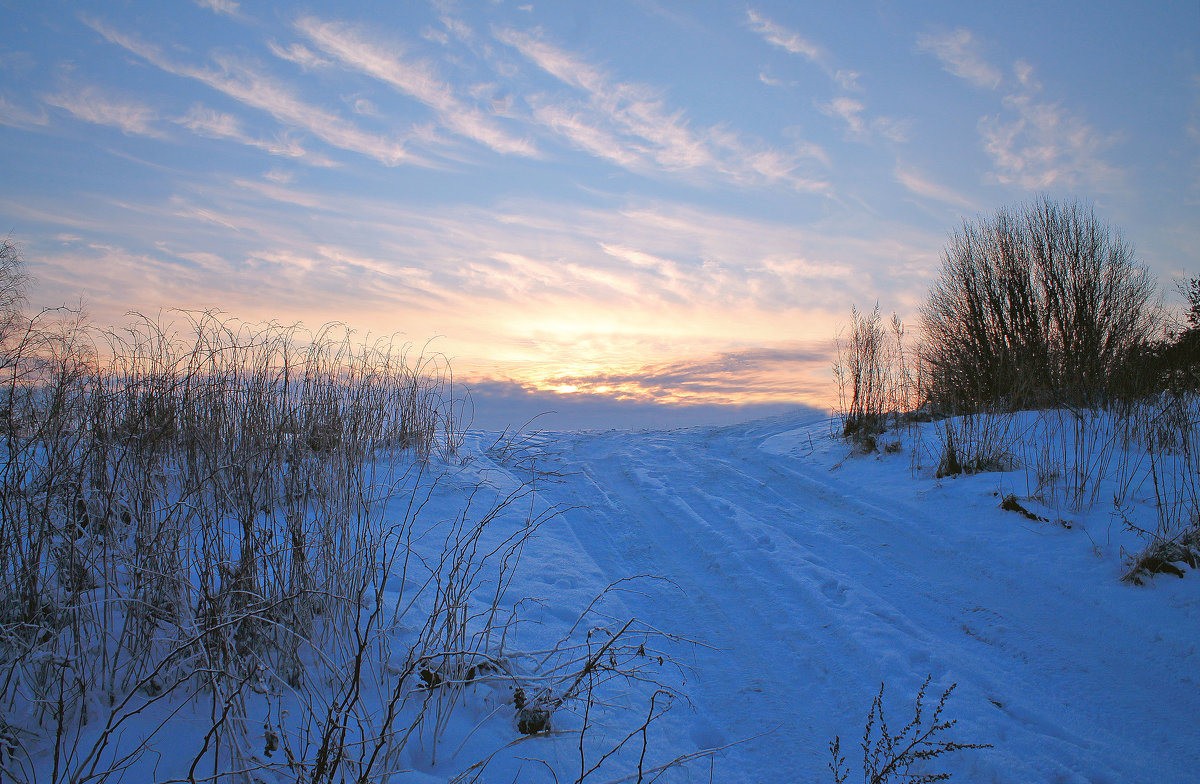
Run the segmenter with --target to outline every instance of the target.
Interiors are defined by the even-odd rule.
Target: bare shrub
[[[604,603],[621,593],[639,590],[639,583],[663,579],[641,575],[615,581],[593,599],[566,633],[547,650],[514,652],[506,660],[505,676],[512,678],[516,730],[525,736],[572,731],[577,751],[575,782],[581,784],[604,772],[608,781],[657,780],[663,773],[697,759],[717,754],[721,749],[709,748],[661,761],[647,731],[678,702],[688,702],[676,685],[684,675],[684,667],[673,657],[680,644],[691,645],[695,642],[667,633],[635,620],[617,621]],[[489,756],[451,780],[454,784],[493,780],[485,775],[494,758]],[[613,778],[622,768],[628,772],[625,777]],[[645,705],[645,713],[639,712],[639,702]]]
[[[0,244],[0,346],[6,351],[13,337],[21,328],[21,320],[28,281],[19,247],[11,237],[6,237]]]
[[[1140,552],[1129,554],[1123,581],[1139,585],[1154,574],[1167,573],[1182,577],[1186,566],[1194,569],[1200,567],[1200,398],[1197,394],[1174,391],[1141,403],[1136,408],[1135,427],[1148,467],[1148,479],[1153,489],[1157,524],[1152,531],[1133,524],[1122,516],[1125,526],[1142,537],[1146,545]]]
[[[1144,460],[1145,450],[1134,441],[1134,415],[1141,405],[1134,401],[1115,401],[1109,408],[1067,407],[1039,411],[1031,423],[1028,433],[1018,440],[1021,453],[1018,462],[1026,468],[1027,497],[1053,502],[1060,494],[1073,511],[1082,511],[1096,504],[1105,479],[1113,479],[1116,484],[1115,498],[1118,504],[1124,499]]]
[[[1157,514],[1157,530],[1152,538],[1153,542],[1172,541],[1195,524],[1196,515],[1200,512],[1200,396],[1193,394],[1165,394],[1145,409],[1146,449]]]
[[[1099,221],[1092,209],[1077,202],[1059,203],[1043,197],[1030,204],[1000,210],[990,217],[964,222],[943,251],[941,272],[921,313],[925,340],[922,349],[931,394],[937,403],[967,408],[994,401],[1013,408],[1061,401],[1089,405],[1102,401],[1126,366],[1127,356],[1154,334],[1156,327],[1156,284],[1119,233]]]
[[[888,727],[883,710],[883,683],[873,702],[866,721],[861,746],[863,750],[863,784],[886,784],[891,781],[906,784],[924,784],[951,779],[951,774],[924,772],[927,763],[962,750],[992,748],[991,744],[980,744],[943,740],[941,736],[955,725],[958,720],[942,718],[945,706],[957,684],[951,684],[942,694],[931,714],[927,715],[926,691],[933,678],[926,677],[915,698],[914,715],[911,721],[894,734]],[[839,736],[830,743],[831,759],[829,765],[836,784],[849,782],[850,772],[841,753]],[[917,772],[911,772],[913,766],[918,766]]]
[[[1183,322],[1175,329],[1168,331],[1167,337],[1161,345],[1149,347],[1149,365],[1158,371],[1154,380],[1159,383],[1150,390],[1156,392],[1166,389],[1176,392],[1200,393],[1200,275],[1178,284],[1177,288],[1187,301],[1183,316]]]

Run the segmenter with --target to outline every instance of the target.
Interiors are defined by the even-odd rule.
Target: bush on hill
[[[1052,404],[1093,405],[1117,391],[1131,370],[1130,359],[1154,338],[1159,323],[1155,281],[1119,233],[1098,220],[1093,210],[1077,202],[1059,203],[1043,197],[1030,204],[1001,209],[991,216],[964,222],[943,250],[941,271],[921,312],[924,340],[921,350],[929,393],[936,405],[968,410],[996,402],[1009,409]]]

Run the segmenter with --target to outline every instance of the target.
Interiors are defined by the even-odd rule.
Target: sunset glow
[[[1172,281],[1196,269],[1200,232],[1200,12],[1194,3],[1025,5],[1000,11],[986,6],[754,3],[461,4],[448,2],[289,6],[227,0],[169,4],[25,3],[0,10],[10,35],[0,56],[1,229],[12,231],[36,280],[31,305],[82,304],[97,325],[118,324],[130,310],[218,309],[246,320],[343,322],[364,336],[388,335],[449,359],[459,380],[482,389],[658,404],[832,403],[833,340],[854,306],[880,305],[914,323],[947,236],[962,220],[1043,193],[1092,201],[1103,219],[1120,228],[1171,294]]]

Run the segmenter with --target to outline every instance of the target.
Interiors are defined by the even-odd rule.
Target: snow
[[[958,721],[947,737],[994,747],[950,754],[929,767],[971,782],[1194,781],[1200,766],[1200,575],[1156,577],[1141,587],[1121,583],[1126,553],[1139,545],[1119,515],[1148,523],[1154,497],[1140,484],[1117,510],[1106,485],[1090,507],[1072,508],[1061,494],[1034,499],[1028,469],[937,479],[935,423],[908,428],[896,453],[858,455],[832,434],[829,415],[808,411],[735,425],[635,431],[541,432],[505,441],[492,432],[469,431],[454,463],[437,466],[421,518],[433,522],[418,544],[436,551],[469,497],[480,510],[535,477],[535,492],[502,509],[480,550],[496,547],[529,519],[542,520],[506,581],[482,579],[477,593],[498,592],[501,611],[515,613],[502,648],[509,671],[475,679],[442,711],[440,742],[424,726],[396,763],[402,781],[574,781],[590,766],[628,734],[633,739],[586,780],[636,780],[644,741],[646,771],[697,755],[662,774],[662,781],[764,782],[830,781],[828,743],[838,734],[852,770],[870,702],[885,683],[884,706],[894,728],[909,720],[916,691],[929,675],[934,698],[957,682],[945,714]],[[513,688],[549,684],[562,696],[586,660],[624,627],[621,669],[634,675],[598,683],[590,705],[579,690],[552,713],[552,733],[528,736],[518,733]],[[175,740],[208,719],[189,708],[176,719],[178,731],[156,741],[153,770],[131,769],[127,781],[181,777],[199,747]],[[1016,428],[1014,459],[1027,463],[1045,435],[1031,419]],[[369,663],[378,705],[386,704],[388,676],[400,659]],[[1048,523],[999,509],[1010,492]],[[640,735],[653,696],[662,714]],[[414,630],[403,626],[390,630],[399,644]],[[130,738],[143,729],[131,720]]]
[[[827,742],[837,735],[856,748],[871,700],[882,682],[892,721],[910,718],[912,697],[928,674],[941,689],[958,682],[948,708],[955,740],[995,745],[944,759],[939,768],[976,782],[1190,780],[1200,764],[1200,651],[1200,579],[1159,576],[1143,588],[1121,584],[1123,533],[1110,505],[1080,515],[1026,501],[1052,518],[1070,516],[1074,527],[1035,522],[998,508],[1005,494],[1025,491],[1024,471],[934,479],[930,453],[914,472],[913,444],[892,455],[850,456],[850,446],[831,437],[829,416],[808,414],[721,428],[554,434],[552,467],[566,480],[548,487],[541,500],[567,509],[541,531],[525,556],[554,566],[577,591],[638,573],[668,578],[622,598],[630,614],[652,626],[698,637],[686,690],[696,707],[667,714],[667,739],[679,753],[735,743],[712,759],[712,780],[727,782],[829,780]],[[693,780],[710,775],[706,764],[695,764]]]

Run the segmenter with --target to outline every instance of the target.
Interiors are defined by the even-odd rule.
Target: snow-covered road
[[[560,585],[604,584],[634,575],[662,576],[623,598],[630,614],[657,627],[699,639],[687,688],[696,709],[678,708],[665,718],[678,753],[740,741],[715,758],[712,779],[723,782],[830,781],[828,743],[838,733],[854,768],[863,719],[881,682],[886,682],[885,705],[894,728],[908,721],[917,687],[932,674],[934,696],[957,681],[947,714],[960,720],[947,737],[996,747],[954,755],[935,767],[972,782],[1200,781],[1200,577],[1160,578],[1145,589],[1119,584],[1120,560],[1096,514],[1071,529],[1031,522],[997,508],[1005,478],[998,474],[937,481],[926,468],[913,474],[910,452],[845,459],[848,448],[830,438],[827,417],[782,417],[720,429],[559,434],[554,437],[552,468],[563,480],[548,486],[541,498],[567,510],[540,532],[559,560],[547,559]],[[695,763],[692,780],[708,780],[708,763]],[[562,559],[574,547],[579,562]]]

